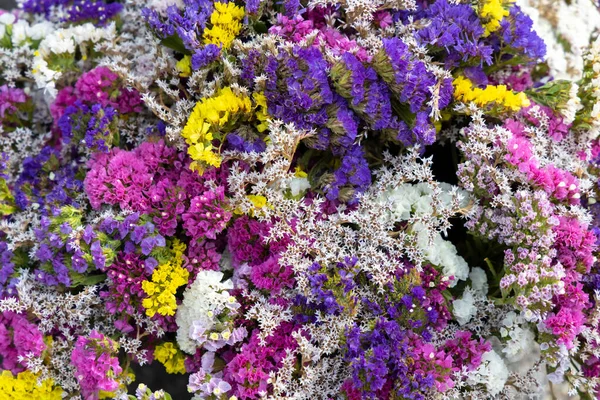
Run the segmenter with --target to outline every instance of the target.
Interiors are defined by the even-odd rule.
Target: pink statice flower
[[[88,336],[79,336],[75,344],[71,357],[71,361],[75,369],[76,376],[81,388],[81,393],[86,400],[94,400],[99,399],[99,391],[114,392],[119,386],[117,379],[122,372],[116,353],[118,348],[117,342],[94,330]]]
[[[208,190],[190,200],[190,205],[182,216],[183,226],[188,236],[195,240],[200,240],[204,238],[215,239],[217,234],[224,230],[232,215],[231,213],[223,208],[225,201],[224,187],[219,187],[214,190]]]
[[[567,349],[573,348],[575,339],[583,330],[585,323],[585,315],[581,311],[568,308],[560,308],[559,312],[552,315],[544,321],[545,325],[550,331],[554,335],[557,337],[556,342],[565,345]]]
[[[1,365],[3,369],[12,371],[15,374],[24,370],[24,366],[19,361],[19,357],[24,357],[28,355],[39,357],[46,347],[43,340],[43,335],[35,324],[30,322],[24,314],[18,314],[10,311],[6,311],[0,314],[0,351]]]
[[[274,294],[278,294],[284,287],[292,287],[294,283],[293,270],[290,266],[285,266],[281,265],[277,256],[271,256],[265,261],[253,267],[250,274],[250,278],[255,287],[259,289],[266,290]]]
[[[74,88],[70,86],[67,86],[58,91],[57,95],[54,101],[50,106],[50,112],[52,116],[55,123],[62,117],[67,107],[74,105],[77,99],[77,96]]]
[[[9,115],[16,112],[19,105],[27,101],[27,97],[25,93],[22,89],[10,87],[6,85],[2,85],[0,88],[0,121]]]

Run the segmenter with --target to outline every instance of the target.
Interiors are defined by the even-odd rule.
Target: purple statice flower
[[[63,143],[68,145],[72,143],[78,145],[80,142],[90,149],[107,153],[114,139],[114,133],[117,114],[114,108],[110,106],[103,106],[98,103],[89,107],[78,99],[74,104],[66,108],[63,115],[58,122],[58,126],[62,134]]]
[[[245,263],[255,266],[264,262],[272,255],[280,254],[289,245],[289,238],[287,235],[278,240],[272,240],[267,243],[263,239],[268,236],[274,224],[264,221],[258,221],[245,215],[236,219],[227,231],[228,245],[228,249],[232,256],[233,265],[236,268]]]
[[[27,96],[22,89],[9,87],[8,85],[0,85],[0,121],[2,121],[9,115],[17,112],[19,105],[25,103],[27,100]]]
[[[482,338],[478,339],[471,337],[474,335],[470,332],[464,331],[457,331],[452,339],[448,339],[443,346],[446,353],[452,355],[454,366],[461,369],[465,366],[467,370],[471,371],[475,370],[481,363],[481,356],[492,349],[491,343]]]
[[[141,111],[141,98],[137,90],[128,88],[123,88],[119,86],[119,76],[108,68],[101,66],[82,74],[75,85],[75,91],[78,99],[88,104],[99,104],[103,107],[110,106],[122,114]]]
[[[201,241],[192,241],[187,248],[184,257],[184,261],[183,265],[190,273],[190,281],[194,280],[197,273],[202,270],[212,270],[216,271],[220,269],[219,262],[221,260],[222,254],[218,251],[217,242],[209,240],[205,240]]]
[[[117,2],[107,2],[100,0],[27,0],[22,3],[23,9],[27,12],[35,14],[43,14],[46,18],[50,17],[51,13],[55,12],[60,9],[61,21],[74,23],[88,21],[92,21],[99,25],[104,25],[121,11],[123,6]]]
[[[530,17],[523,12],[519,6],[513,5],[510,10],[510,17],[504,19],[500,22],[502,39],[508,45],[520,51],[533,61],[537,61],[543,59],[546,53],[546,46],[544,42],[533,29],[533,23]]]
[[[12,259],[13,257],[13,252],[9,248],[7,242],[0,235],[0,298],[16,295],[14,286],[16,285],[15,278],[12,277],[15,271],[15,265]]]
[[[258,11],[262,0],[246,0],[245,9],[245,11],[249,14],[256,14]]]
[[[72,106],[76,102],[77,98],[76,92],[74,88],[70,86],[68,86],[59,90],[56,97],[54,101],[50,106],[50,112],[52,116],[55,123],[56,124],[60,119],[63,115],[67,107]]]
[[[338,300],[331,289],[325,287],[325,284],[328,282],[329,278],[326,274],[318,272],[322,269],[320,263],[314,263],[309,269],[308,281],[310,282],[311,290],[312,294],[315,298],[316,303],[322,308],[325,313],[329,314],[338,315],[343,311],[344,307],[339,304]]]
[[[259,64],[260,60],[260,53],[257,49],[252,49],[248,51],[247,56],[241,60],[242,71],[240,77],[245,85],[251,88],[254,86],[255,79],[261,68]]]
[[[142,300],[147,296],[142,289],[142,281],[150,279],[152,271],[147,270],[143,257],[138,254],[127,254],[120,252],[117,256],[112,264],[107,267],[106,271],[108,279],[106,289],[100,292],[100,296],[104,301],[105,307],[110,314],[114,314],[121,315],[119,326],[121,330],[126,332],[133,329],[129,321],[129,317],[137,312],[141,314],[145,311],[142,305]]]
[[[360,120],[354,111],[349,108],[346,99],[336,94],[334,103],[328,107],[329,120],[327,126],[331,132],[329,139],[332,151],[334,155],[342,155],[345,151],[353,146],[358,135]]]
[[[168,6],[164,13],[160,13],[156,10],[149,8],[142,9],[142,15],[146,21],[159,37],[163,39],[177,35],[181,40],[187,51],[193,54],[202,48],[202,34],[209,20],[214,8],[212,0],[191,0],[185,2],[185,10],[181,10],[174,5]]]
[[[292,17],[298,14],[299,14],[299,10],[301,6],[300,1],[301,0],[283,0],[282,2],[285,13],[288,17]]]
[[[418,31],[417,37],[422,45],[433,47],[444,53],[444,61],[448,67],[456,66],[461,62],[478,60],[481,64],[491,65],[493,48],[482,40],[484,29],[473,7],[468,4],[452,4],[445,0],[438,0],[426,9],[423,16],[430,21],[425,27]]]
[[[46,347],[43,336],[37,325],[29,321],[26,314],[19,314],[8,311],[0,313],[0,351],[1,365],[4,370],[9,370],[14,374],[22,371],[26,369],[25,365],[20,364],[19,357],[34,356],[39,358]]]
[[[294,123],[299,129],[317,129],[317,136],[328,135],[328,129],[323,127],[328,122],[328,116],[325,107],[333,102],[334,94],[330,86],[327,72],[329,68],[327,63],[319,49],[314,47],[304,48],[295,45],[290,52],[282,51],[278,57],[271,56],[266,60],[265,73],[268,78],[265,93],[267,100],[269,114],[288,123]]]
[[[209,44],[199,49],[192,55],[191,60],[191,66],[193,70],[197,70],[203,68],[207,66],[219,58],[221,54],[221,50],[220,47],[213,44]]]
[[[465,76],[475,85],[479,87],[484,87],[488,85],[489,81],[488,77],[483,70],[482,66],[471,66],[473,67],[468,67],[463,70]]]
[[[348,101],[349,107],[367,123],[371,129],[388,132],[394,137],[406,144],[412,144],[412,135],[406,123],[398,118],[392,110],[392,94],[388,84],[379,77],[376,71],[371,65],[361,62],[354,54],[344,53],[340,62],[336,63],[331,71],[334,86],[337,92]],[[393,75],[390,79],[394,80]]]
[[[118,204],[123,208],[141,212],[149,212],[151,205],[151,200],[147,195],[152,194],[157,201],[163,199],[155,190],[151,192],[151,187],[155,179],[155,171],[172,157],[175,151],[169,150],[161,140],[157,143],[150,143],[146,146],[137,148],[133,151],[126,151],[117,148],[108,153],[95,153],[87,164],[90,169],[84,181],[85,190],[93,208],[99,208],[103,203],[110,204]],[[145,153],[146,159],[140,156]],[[158,157],[155,152],[161,153]]]
[[[323,22],[319,21],[325,15],[317,15],[319,9],[324,13],[326,9],[321,7],[315,7],[312,12],[307,13],[308,20],[299,14],[290,15],[289,17],[281,14],[277,15],[276,23],[269,29],[269,33],[275,34],[295,43],[300,43],[304,41],[310,33],[311,36],[310,41],[312,45],[318,48],[325,47],[328,53],[338,56],[340,56],[347,52],[355,54],[361,61],[367,62],[371,60],[369,53],[354,40],[352,40],[345,34]]]
[[[34,205],[44,214],[49,214],[63,206],[68,205],[80,206],[74,200],[81,191],[83,183],[78,177],[82,167],[78,162],[62,165],[62,158],[58,150],[47,145],[35,156],[26,157],[23,162],[21,173],[17,179],[14,189],[15,203],[21,210]]]
[[[187,235],[194,240],[201,240],[205,238],[216,240],[216,235],[224,230],[228,222],[231,218],[232,214],[224,208],[225,202],[224,188],[220,186],[214,190],[206,191],[190,200],[190,205],[182,215],[183,227]]]
[[[383,50],[387,56],[384,61],[378,57],[375,66],[383,78],[400,97],[400,101],[409,105],[409,108],[412,113],[416,113],[422,110],[427,112],[431,111],[427,103],[431,95],[430,88],[435,86],[436,79],[433,73],[429,72],[423,62],[419,60],[415,60],[407,45],[403,41],[398,38],[383,39]],[[442,109],[448,105],[450,99],[444,99],[438,103],[438,109]],[[386,73],[390,67],[393,71],[393,77]],[[451,82],[443,82],[446,84],[451,84]],[[385,65],[389,62],[389,66]]]
[[[246,139],[239,135],[234,133],[227,134],[227,142],[230,149],[243,152],[255,152],[259,153],[263,152],[266,148],[266,143],[260,138],[255,138],[254,140]]]
[[[364,192],[371,183],[371,173],[367,162],[364,157],[363,149],[357,145],[353,145],[348,152],[344,154],[340,167],[333,173],[333,182],[325,187],[326,195],[327,199],[331,200],[342,199],[348,200],[351,202],[356,201],[356,194]]]
[[[102,334],[94,330],[87,336],[80,336],[78,337],[71,355],[71,361],[76,370],[75,374],[81,388],[82,395],[86,398],[96,398],[99,391],[113,392],[119,387],[119,383],[116,379],[122,372],[116,353],[118,346],[116,342]]]

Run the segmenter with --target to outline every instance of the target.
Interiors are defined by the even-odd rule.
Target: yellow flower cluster
[[[530,101],[524,93],[515,93],[507,88],[505,85],[489,85],[482,89],[474,86],[472,82],[467,78],[463,76],[459,76],[453,81],[454,89],[454,97],[458,100],[467,103],[473,102],[480,107],[485,107],[489,105],[494,104],[499,107],[515,112],[522,108],[530,105]]]
[[[221,163],[220,155],[215,151],[212,142],[222,129],[233,122],[239,113],[247,113],[251,111],[252,105],[250,98],[244,95],[236,95],[228,86],[219,92],[216,96],[202,99],[196,105],[182,133],[188,145],[188,153],[194,161],[191,165],[191,168],[202,173],[206,167],[210,166],[219,167]]]
[[[191,56],[187,55],[186,54],[183,58],[176,63],[176,67],[179,72],[180,77],[189,77],[191,74]]]
[[[152,275],[152,281],[146,280],[142,282],[142,288],[147,296],[142,302],[143,307],[146,308],[146,315],[152,317],[157,313],[161,315],[174,315],[177,305],[175,294],[179,287],[188,283],[189,273],[186,269],[182,267],[183,259],[183,253],[186,246],[178,240],[174,239],[171,250],[172,256],[168,261],[161,264],[155,269]]]
[[[185,357],[181,351],[171,342],[166,342],[159,345],[155,348],[154,355],[155,359],[164,365],[167,373],[172,374],[182,374],[186,373],[184,362]]]
[[[260,123],[257,127],[258,132],[264,132],[268,128],[268,124],[267,120],[269,116],[267,110],[267,101],[266,97],[263,92],[258,93],[254,93],[253,98],[257,106],[256,113],[256,117]]]
[[[46,379],[38,385],[38,376],[28,371],[22,372],[15,376],[9,370],[4,370],[0,375],[0,399],[21,400],[29,400],[33,399],[40,400],[62,400],[62,389],[54,384],[53,379]]]
[[[486,19],[488,22],[484,24],[485,30],[484,36],[488,36],[492,33],[496,31],[500,28],[500,21],[505,17],[509,15],[509,11],[503,7],[503,0],[484,0],[479,13],[481,18]]]
[[[242,26],[241,21],[245,14],[244,8],[237,6],[232,2],[226,3],[216,2],[214,5],[214,10],[211,15],[210,20],[212,27],[205,30],[203,34],[204,43],[218,45],[225,49],[229,48],[231,44],[240,31]]]

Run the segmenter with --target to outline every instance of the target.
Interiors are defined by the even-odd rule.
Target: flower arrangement
[[[136,380],[135,371],[157,367],[162,374],[186,374],[188,398],[218,400],[287,399],[537,399],[556,389],[585,399],[600,398],[600,110],[600,13],[592,1],[506,0],[169,0],[165,1],[21,0],[15,11],[0,12],[0,399],[165,399],[186,397]]]

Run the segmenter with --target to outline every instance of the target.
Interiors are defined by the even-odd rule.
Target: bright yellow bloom
[[[252,109],[252,102],[248,96],[235,94],[230,87],[226,87],[215,96],[201,99],[194,108],[182,133],[188,145],[188,153],[194,162],[190,167],[202,173],[207,166],[219,167],[221,163],[221,158],[212,144],[213,139],[221,139],[220,135],[221,131],[227,131],[228,127],[234,123],[240,114],[249,114]]]
[[[530,101],[524,93],[516,93],[510,90],[504,85],[489,85],[482,89],[474,86],[472,82],[467,78],[463,76],[459,76],[453,81],[454,89],[454,97],[458,100],[467,103],[473,102],[480,107],[485,107],[491,105],[503,108],[507,110],[515,112],[530,105]]]
[[[503,7],[503,0],[484,0],[479,13],[480,17],[488,21],[484,24],[485,30],[484,36],[488,36],[492,33],[496,31],[500,28],[500,21],[505,17],[509,15],[509,11]],[[513,1],[509,1],[510,4]]]
[[[255,208],[261,208],[267,205],[267,201],[266,197],[259,195],[247,195],[248,200],[252,203]]]
[[[13,376],[11,372],[4,369],[0,375],[0,399],[23,400],[28,400],[32,399],[41,400],[62,400],[62,389],[54,384],[52,379],[46,379],[38,384],[38,376],[28,371],[21,372],[17,376]]]
[[[166,342],[159,345],[155,348],[154,357],[161,363],[165,366],[167,373],[172,374],[182,374],[186,373],[184,361],[185,357],[181,351],[171,342]]]
[[[166,262],[159,265],[153,272],[151,281],[147,280],[142,282],[142,288],[147,296],[142,302],[143,307],[146,308],[146,315],[152,317],[157,313],[161,315],[174,315],[177,307],[177,301],[175,294],[179,287],[188,283],[189,273],[186,269],[182,267],[183,259],[183,253],[186,246],[178,240],[174,238],[171,250],[172,257]]]
[[[242,27],[241,21],[245,15],[244,8],[237,6],[233,3],[224,3],[216,2],[214,5],[214,10],[211,16],[210,20],[212,27],[204,30],[203,37],[205,44],[213,44],[226,49],[230,47],[232,42],[239,33]]]
[[[254,93],[253,98],[257,106],[256,109],[256,117],[260,123],[257,127],[258,132],[263,132],[268,128],[268,124],[267,120],[269,116],[267,110],[267,101],[266,97],[263,92],[258,93]]]
[[[181,77],[189,77],[191,74],[191,56],[187,55],[186,54],[181,60],[176,63],[176,67],[179,72]]]
[[[295,177],[300,178],[307,178],[308,176],[308,175],[305,171],[304,172],[300,166],[298,166],[295,168],[294,175]]]

